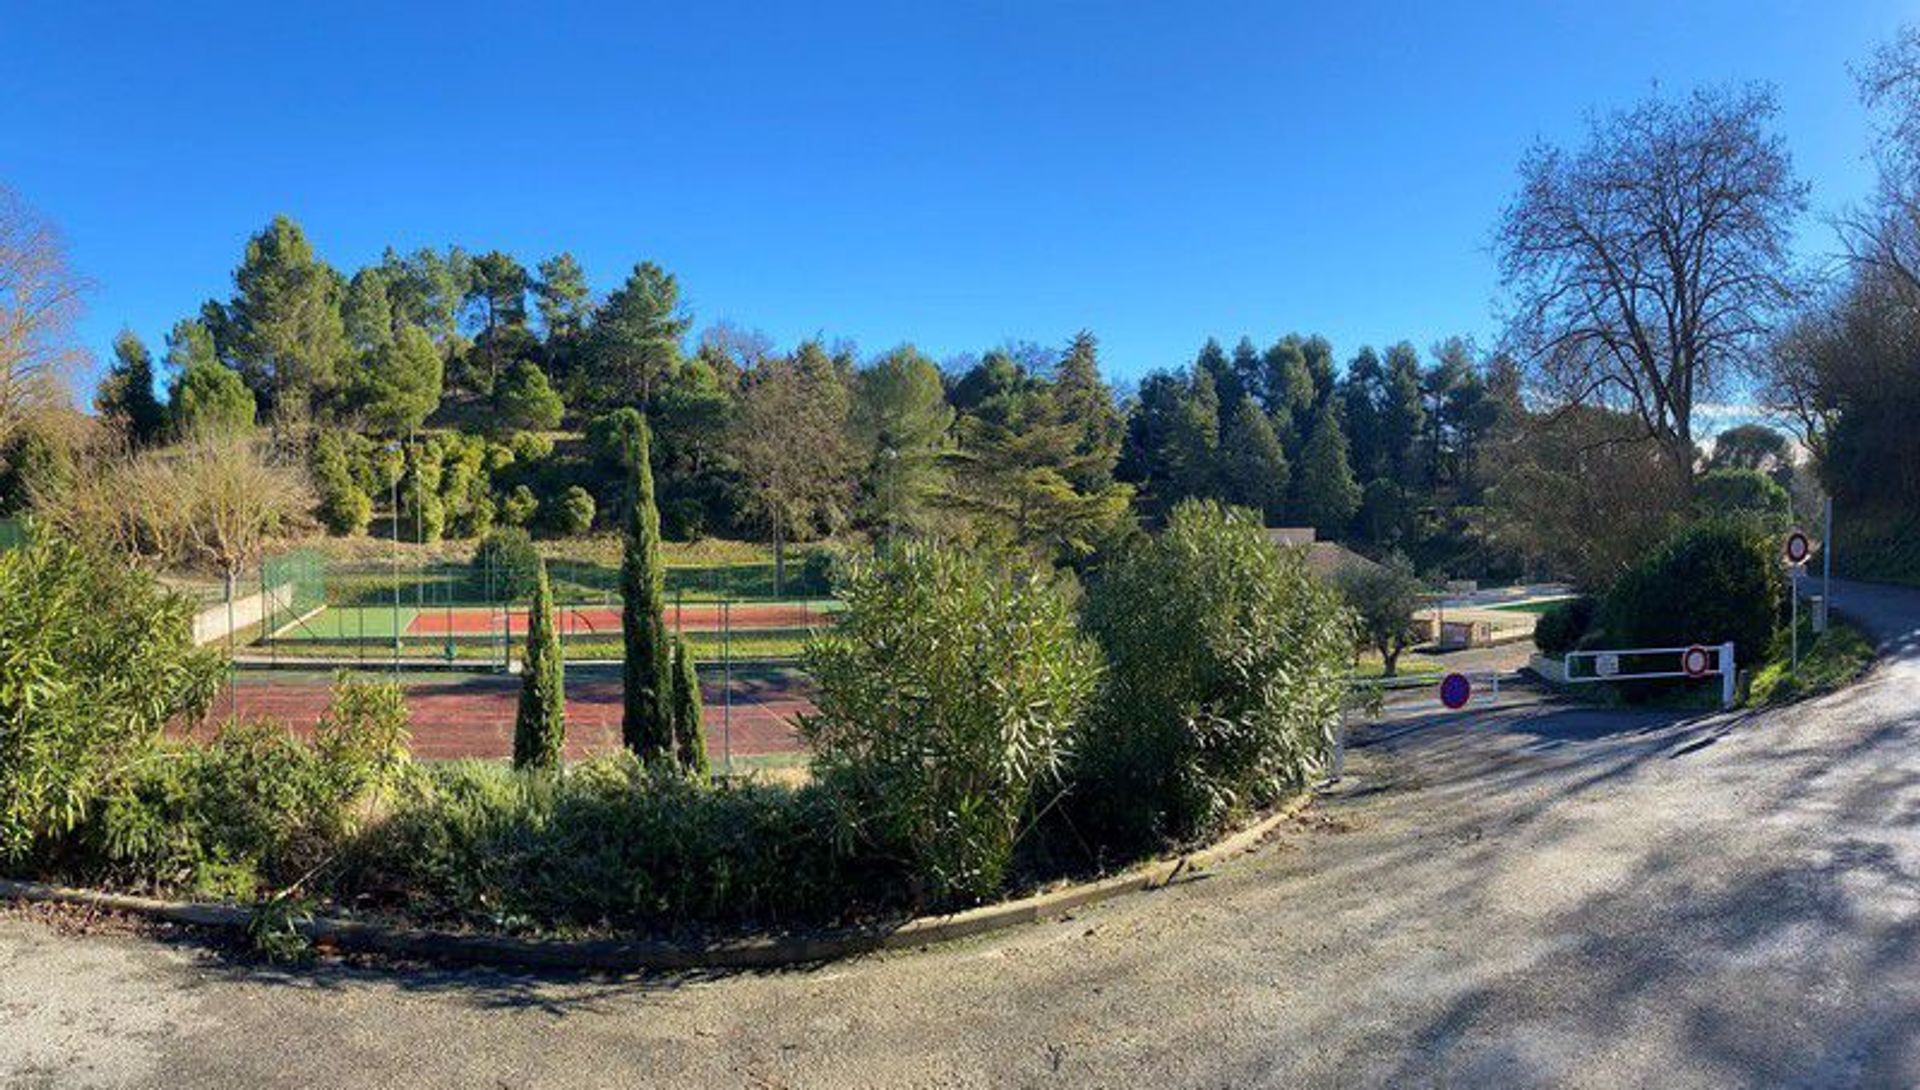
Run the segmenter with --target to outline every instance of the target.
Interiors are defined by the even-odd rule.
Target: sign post
[[[1798,617],[1799,577],[1811,553],[1812,543],[1804,531],[1795,528],[1787,534],[1783,550],[1785,562],[1788,568],[1790,596],[1790,621],[1791,667],[1797,674],[1798,658]]]

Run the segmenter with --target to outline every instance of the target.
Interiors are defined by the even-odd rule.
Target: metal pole
[[[727,776],[732,775],[731,748],[731,674],[730,651],[730,600],[722,600],[723,673],[723,767]]]
[[[1791,650],[1791,669],[1797,673],[1799,644],[1797,623],[1798,609],[1798,584],[1800,569],[1796,566],[1790,570],[1790,591],[1791,607],[1790,612]]]
[[[1825,498],[1823,506],[1823,532],[1822,539],[1823,575],[1823,606],[1830,623],[1832,608],[1832,596],[1831,585],[1833,548],[1832,511],[1833,505],[1831,495]]]
[[[1730,708],[1734,705],[1737,674],[1737,668],[1734,643],[1730,641],[1720,646],[1720,663],[1722,678],[1722,692],[1723,708]]]
[[[400,569],[398,487],[397,475],[390,485],[392,516],[390,522],[392,549],[391,573],[393,602],[391,655],[393,676],[397,679],[399,674],[400,627],[401,593],[399,578]]]

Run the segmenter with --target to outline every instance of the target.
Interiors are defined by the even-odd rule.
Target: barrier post
[[[1722,644],[1720,648],[1720,664],[1722,679],[1722,695],[1723,709],[1729,709],[1734,705],[1735,699],[1737,668],[1735,656],[1735,645],[1731,640]]]

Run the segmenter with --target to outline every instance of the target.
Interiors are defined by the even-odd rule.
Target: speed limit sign
[[[1796,529],[1788,533],[1784,545],[1784,557],[1788,565],[1797,567],[1805,564],[1811,554],[1812,544],[1810,539],[1804,531]]]

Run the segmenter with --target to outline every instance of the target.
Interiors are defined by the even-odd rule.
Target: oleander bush
[[[1128,552],[1089,588],[1085,620],[1107,656],[1107,670],[1100,702],[1081,730],[1075,774],[1079,825],[1122,851],[1187,841],[1217,832],[1235,815],[1271,802],[1288,790],[1304,786],[1324,761],[1346,691],[1346,675],[1355,639],[1355,620],[1335,591],[1312,575],[1301,552],[1274,546],[1251,511],[1191,500],[1175,507],[1165,531]]]

